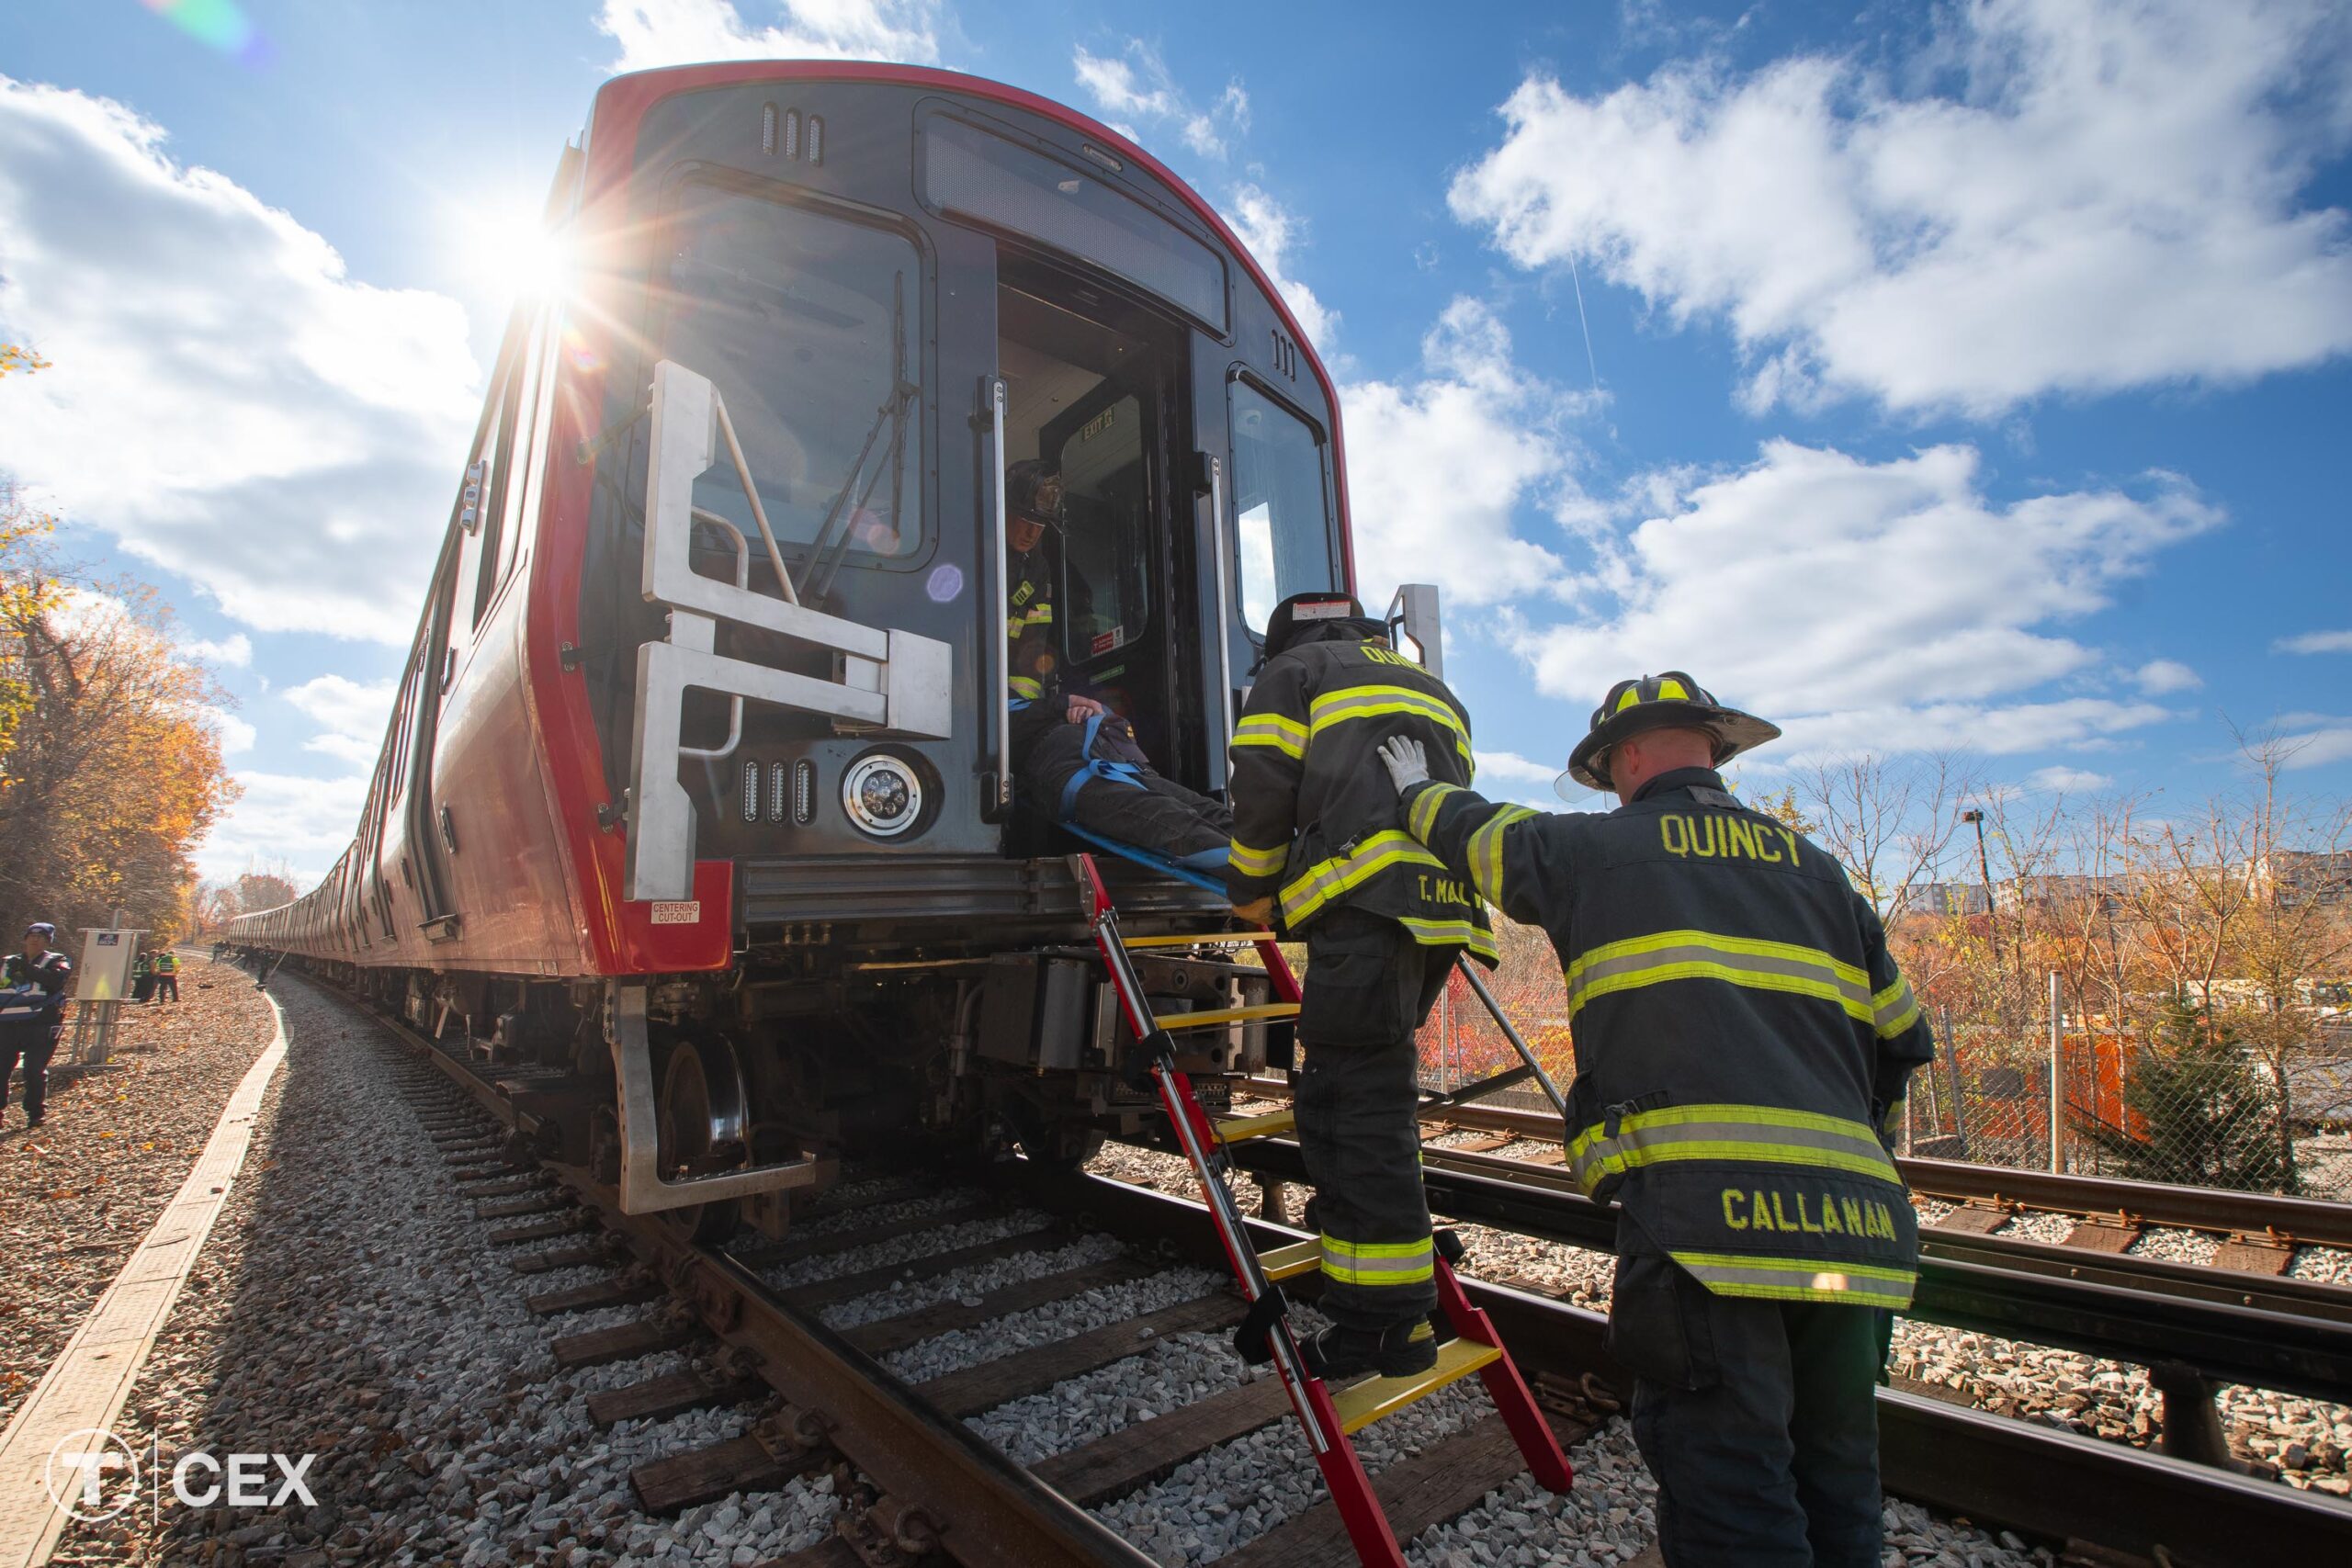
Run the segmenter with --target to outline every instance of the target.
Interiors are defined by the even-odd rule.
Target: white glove
[[[1425,750],[1420,741],[1400,734],[1393,736],[1379,748],[1380,754],[1396,790],[1401,795],[1416,784],[1428,782],[1430,776]]]

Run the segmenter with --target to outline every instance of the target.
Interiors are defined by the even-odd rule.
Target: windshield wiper
[[[887,423],[891,433],[886,463],[890,480],[888,525],[895,536],[903,502],[903,462],[909,408],[920,395],[920,386],[908,378],[904,300],[904,273],[894,274],[892,328],[892,387],[876,412],[856,458],[809,548],[808,579],[801,597],[810,601],[822,600],[830,590],[854,539],[846,519],[865,509],[882,476],[880,468],[867,475],[868,462]],[[832,539],[837,524],[842,526],[838,542]]]

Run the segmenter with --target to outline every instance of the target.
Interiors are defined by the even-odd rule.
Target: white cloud
[[[235,633],[223,639],[197,639],[182,641],[177,646],[179,653],[186,659],[209,664],[243,668],[251,665],[253,649],[250,638],[242,633]]]
[[[730,0],[605,0],[595,26],[619,44],[620,53],[610,69],[625,72],[712,61],[774,58],[850,58],[929,63],[939,60],[940,0],[775,0],[763,8],[779,18],[770,25],[751,26]]]
[[[2352,652],[2352,629],[2306,633],[2280,639],[2274,644],[2275,650],[2304,654],[2313,654],[2334,652]]]
[[[2029,776],[2028,783],[2033,789],[2052,793],[2082,792],[2104,788],[2114,782],[2110,775],[2063,765],[2052,765],[2037,770]]]
[[[1548,786],[1555,781],[1563,765],[1535,761],[1512,752],[1478,750],[1474,753],[1477,774],[1482,778],[1498,779],[1516,784],[1541,784]]]
[[[0,424],[0,464],[74,520],[115,535],[128,549],[194,582],[247,626],[396,640],[408,636],[473,420],[475,367],[461,308],[443,296],[356,284],[326,242],[219,174],[171,161],[160,128],[107,99],[0,78],[0,322],[40,345],[55,367],[10,393],[11,412]]]
[[[1131,140],[1139,140],[1129,127],[1138,123],[1165,124],[1173,129],[1191,151],[1201,157],[1222,162],[1230,154],[1232,138],[1249,130],[1250,104],[1244,85],[1236,79],[1205,109],[1194,106],[1174,81],[1158,50],[1141,39],[1130,39],[1119,52],[1098,56],[1080,45],[1072,50],[1073,76],[1101,114]]]
[[[368,781],[364,774],[324,780],[262,772],[248,772],[235,775],[244,792],[218,822],[196,855],[199,874],[217,880],[232,878],[254,863],[288,863],[305,886],[323,876],[348,844],[365,801]]]
[[[2142,692],[2150,695],[2159,695],[2201,688],[2204,682],[2193,669],[2180,661],[2160,659],[2144,663],[2133,674],[2132,679]]]
[[[1223,215],[1264,271],[1310,343],[1320,352],[1328,351],[1328,341],[1338,321],[1337,313],[1328,309],[1311,288],[1291,274],[1291,254],[1304,227],[1283,206],[1256,184],[1245,183],[1234,186]]]
[[[2104,606],[2116,581],[2143,572],[2161,549],[2219,524],[2220,514],[2180,481],[2157,478],[2142,496],[2114,491],[2065,492],[1996,506],[1980,491],[1978,453],[1967,446],[1939,446],[1883,464],[1776,439],[1745,470],[1713,476],[1675,475],[1633,487],[1641,507],[1615,524],[1587,525],[1592,562],[1577,568],[1579,623],[1520,629],[1512,639],[1547,694],[1591,703],[1617,678],[1673,668],[1690,671],[1725,699],[1783,724],[1782,757],[1960,746],[1998,755],[2112,737],[2170,716],[2160,705],[2081,692],[2101,663],[2098,652],[2052,629]],[[2076,689],[2046,698],[2039,690],[2062,681]]]
[[[1434,581],[1450,607],[1490,604],[1542,591],[1559,578],[1563,563],[1553,552],[1513,535],[1512,515],[1523,501],[1546,499],[1564,485],[1568,455],[1555,428],[1579,403],[1515,367],[1509,330],[1485,305],[1471,298],[1453,299],[1422,342],[1422,377],[1406,382],[1365,381],[1341,388],[1354,547],[1361,595],[1368,604],[1385,604],[1397,581]]]
[[[1860,391],[1905,411],[1955,408],[1986,415],[2048,391],[2090,392],[2177,380],[2229,382],[2321,362],[2352,348],[2352,220],[2303,199],[2313,171],[2352,134],[2352,13],[2321,0],[2248,5],[2202,0],[1984,0],[1916,51],[1898,74],[1940,86],[1912,93],[1852,59],[1794,56],[1742,77],[1709,62],[1668,64],[1645,82],[1588,99],[1532,75],[1501,108],[1510,129],[1502,143],[1455,180],[1452,206],[1524,267],[1582,261],[1682,321],[1722,318],[1754,366],[1742,400],[1753,410]]]
[[[2287,751],[2286,767],[2298,769],[2352,760],[2352,718],[2312,714],[2290,714],[2281,721],[2290,729],[2281,741]]]
[[[372,765],[379,751],[393,697],[393,682],[363,683],[333,674],[319,676],[278,694],[322,728],[319,732],[304,742],[304,748],[363,767]]]
[[[222,709],[209,708],[204,713],[204,722],[213,728],[219,738],[220,750],[224,757],[251,750],[257,738],[255,728],[249,722]]]

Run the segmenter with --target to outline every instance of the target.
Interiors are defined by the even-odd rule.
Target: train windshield
[[[1277,603],[1294,592],[1329,589],[1337,582],[1327,521],[1324,450],[1320,432],[1243,379],[1231,383],[1232,439],[1238,572],[1242,615],[1249,627],[1262,628]]]
[[[919,254],[905,234],[700,183],[684,186],[669,228],[669,276],[657,296],[657,335],[663,355],[710,378],[722,397],[779,543],[831,558],[842,549],[883,558],[910,555],[922,544],[921,431],[917,401],[923,288]],[[696,483],[693,501],[756,540],[756,525],[724,452]]]

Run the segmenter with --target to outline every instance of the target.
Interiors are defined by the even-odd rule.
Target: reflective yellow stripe
[[[1684,929],[1600,946],[1582,954],[1566,971],[1572,1016],[1596,997],[1674,980],[1698,978],[1721,980],[1746,987],[1805,995],[1836,1003],[1852,1018],[1875,1026],[1878,1019],[1864,971],[1816,948]]]
[[[1572,1139],[1567,1148],[1572,1171],[1582,1190],[1590,1194],[1607,1179],[1644,1166],[1690,1160],[1804,1166],[1839,1170],[1900,1186],[1900,1178],[1873,1129],[1861,1122],[1825,1114],[1771,1107],[1732,1104],[1702,1104],[1671,1107],[1622,1117],[1612,1135],[1603,1122],[1586,1127]]]
[[[1446,795],[1457,792],[1457,786],[1442,783],[1432,783],[1416,795],[1408,815],[1408,828],[1414,837],[1426,843],[1434,830],[1436,819]]]
[[[1466,761],[1473,758],[1468,732],[1458,712],[1442,698],[1407,687],[1383,685],[1355,687],[1315,698],[1310,705],[1309,739],[1340,724],[1374,717],[1407,715],[1427,718],[1452,730],[1457,750]]]
[[[1490,933],[1467,919],[1433,920],[1401,916],[1398,920],[1422,946],[1463,945],[1474,953],[1489,958],[1498,957],[1498,951]]]
[[[1467,853],[1473,880],[1487,901],[1496,904],[1502,903],[1503,834],[1512,824],[1538,815],[1532,809],[1516,806],[1500,807],[1469,840]]]
[[[1639,685],[1637,682],[1629,687],[1623,694],[1616,705],[1615,712],[1621,712],[1641,702]]]
[[[1288,845],[1280,845],[1269,850],[1256,850],[1235,839],[1228,846],[1228,863],[1236,871],[1246,876],[1270,876],[1279,872],[1287,860]]]
[[[1433,1245],[1430,1238],[1401,1244],[1349,1243],[1326,1234],[1321,1236],[1323,1274],[1334,1281],[1366,1286],[1396,1286],[1422,1283],[1433,1278]]]
[[[1906,981],[1899,976],[1894,983],[1871,998],[1876,1034],[1882,1039],[1892,1038],[1909,1029],[1918,1019],[1920,1009]]]
[[[1274,749],[1295,759],[1303,759],[1309,736],[1307,727],[1278,714],[1259,714],[1245,716],[1238,728],[1232,744],[1236,748],[1246,746],[1261,746]]]
[[[1309,868],[1280,891],[1279,901],[1286,922],[1295,925],[1335,897],[1357,886],[1393,863],[1424,864],[1444,870],[1444,863],[1400,830],[1388,829],[1363,840],[1352,854],[1329,858]]]
[[[1659,682],[1657,696],[1659,700],[1672,699],[1690,700],[1690,694],[1679,681],[1668,677]]]
[[[1908,1308],[1916,1288],[1917,1271],[1830,1260],[1671,1251],[1670,1257],[1714,1293],[1772,1299],[1834,1301],[1900,1308]]]
[[[1023,676],[1012,676],[1010,682],[1011,690],[1015,696],[1031,701],[1038,700],[1042,695],[1043,688],[1039,680]]]

